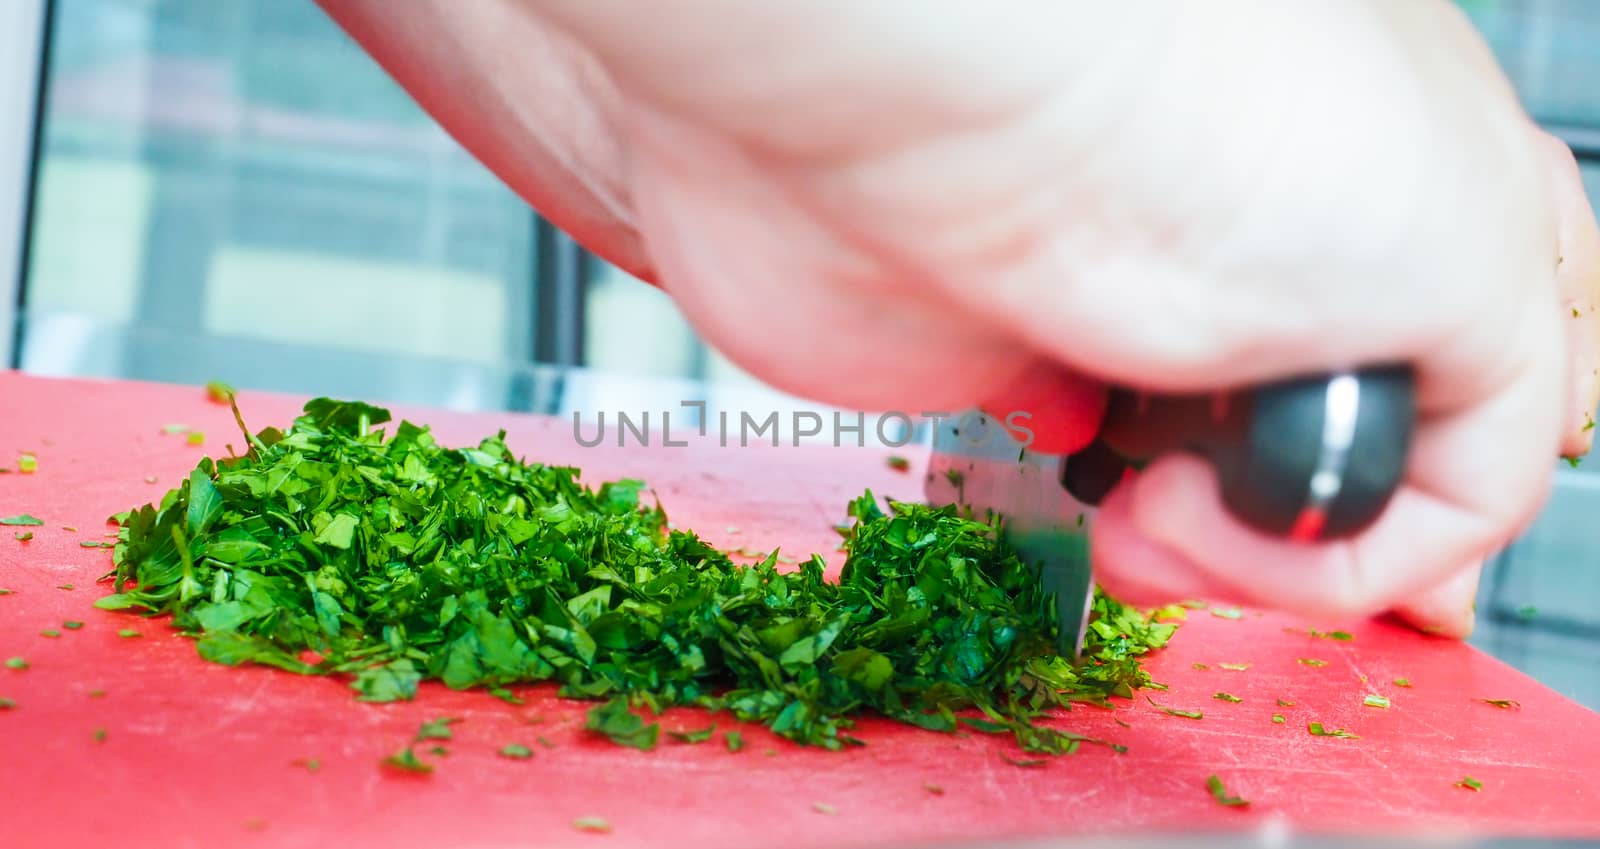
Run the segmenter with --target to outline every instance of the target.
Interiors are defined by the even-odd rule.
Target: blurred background
[[[664,295],[584,252],[533,212],[435,125],[393,81],[308,0],[0,0],[0,353],[8,366],[46,375],[80,375],[191,383],[222,379],[239,386],[471,409],[675,409],[680,398],[706,399],[711,409],[817,409],[759,384],[700,341]],[[1534,528],[1497,558],[1483,581],[1476,643],[1579,700],[1600,708],[1600,547],[1588,531],[1600,509],[1599,459],[1559,473],[1555,495]],[[1583,0],[1460,0],[1502,61],[1530,111],[1578,152],[1590,195],[1600,199],[1600,3]],[[559,392],[560,366],[582,366],[600,376],[581,397]]]

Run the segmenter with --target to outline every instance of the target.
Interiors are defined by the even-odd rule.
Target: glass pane
[[[1459,5],[1485,36],[1532,116],[1543,123],[1600,128],[1600,4],[1587,0],[1457,0]]]
[[[57,0],[25,316],[24,369],[191,381],[199,368],[244,385],[299,391],[378,380],[388,355],[481,365],[527,361],[533,347],[533,212],[449,137],[313,3],[241,0]],[[132,345],[149,334],[46,333],[68,317],[84,326],[118,326],[240,344],[207,346],[221,357],[199,364],[166,346]]]

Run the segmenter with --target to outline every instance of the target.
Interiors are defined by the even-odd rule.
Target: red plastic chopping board
[[[1600,836],[1600,717],[1465,644],[1430,638],[1385,622],[1303,622],[1250,610],[1236,620],[1196,610],[1148,668],[1171,689],[1149,694],[1165,705],[1204,711],[1200,721],[1165,714],[1143,699],[1064,713],[1059,726],[1126,744],[1125,755],[1092,746],[1037,768],[1011,765],[1014,743],[984,735],[943,735],[867,718],[855,732],[869,745],[842,753],[806,749],[724,717],[677,709],[662,718],[663,729],[738,729],[746,748],[671,741],[648,753],[587,738],[581,729],[586,704],[556,699],[547,688],[520,688],[524,706],[426,684],[413,703],[359,704],[344,683],[259,668],[230,669],[205,662],[161,621],[94,609],[110,554],[79,543],[106,538],[105,516],[161,497],[202,457],[240,439],[229,412],[192,387],[35,378],[0,372],[0,466],[27,450],[38,457],[37,472],[0,474],[0,515],[28,512],[45,520],[27,543],[1,535],[0,656],[24,658],[27,669],[0,668],[0,741],[0,847],[420,847],[464,846],[903,847],[1080,834],[1255,830]],[[833,527],[862,488],[911,500],[920,497],[920,471],[895,472],[871,449],[579,448],[569,421],[516,415],[467,415],[395,407],[395,413],[432,426],[442,443],[467,444],[505,428],[513,451],[532,460],[577,464],[590,484],[619,476],[642,477],[654,486],[672,520],[723,547],[824,553],[835,568],[843,561]],[[408,744],[421,721],[458,716],[446,757],[419,751],[436,769],[426,776],[391,772],[378,761]],[[303,400],[246,391],[239,397],[252,428],[288,425]],[[1218,806],[1205,786],[1215,772],[1249,807]],[[204,432],[201,446],[162,432],[171,422]],[[497,750],[516,741],[535,750],[531,760],[503,759]],[[1355,739],[1310,735],[1311,721],[1358,735]],[[1312,638],[1306,628],[1350,631],[1350,642]],[[609,833],[574,830],[580,817],[602,817]],[[1369,692],[1390,698],[1388,709],[1362,705]],[[1466,775],[1483,782],[1479,792],[1455,786]],[[1521,706],[1504,710],[1480,699],[1512,699]]]

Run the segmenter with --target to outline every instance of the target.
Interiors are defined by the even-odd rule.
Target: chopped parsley
[[[517,743],[505,744],[499,751],[499,755],[511,759],[529,759],[533,757],[534,753],[528,746]]]
[[[673,731],[667,733],[674,739],[686,743],[702,743],[711,739],[716,729],[715,723],[704,729],[689,731]]]
[[[46,629],[39,632],[41,636],[49,638],[59,638],[61,635],[61,631],[54,629]]]
[[[1323,667],[1327,665],[1326,661],[1313,658],[1300,658],[1296,660],[1301,664],[1310,667]]]
[[[31,666],[24,658],[15,656],[8,658],[5,662],[5,666],[10,669],[17,670],[26,670]]]
[[[1412,685],[1408,678],[1395,678],[1393,680],[1393,684],[1398,687],[1405,688],[1410,688]]]
[[[15,532],[13,535],[16,540],[20,542],[26,542],[31,541],[34,537],[34,533],[31,531],[25,531],[21,532]]]
[[[1243,613],[1238,607],[1222,608],[1213,607],[1210,612],[1216,617],[1233,620],[1239,620],[1243,618]]]
[[[405,772],[425,774],[434,772],[433,765],[419,759],[411,747],[407,746],[406,748],[383,759],[380,763],[383,766]]]
[[[1470,776],[1466,776],[1454,783],[1454,787],[1471,790],[1475,792],[1481,791],[1483,784]]]
[[[572,826],[575,830],[591,832],[609,832],[613,829],[608,821],[603,818],[595,816],[584,816],[573,820]]]
[[[1283,724],[1286,722],[1286,718],[1281,714],[1273,714],[1271,718],[1271,722],[1278,724]]]
[[[857,715],[870,712],[936,732],[957,732],[956,710],[976,709],[1005,727],[1024,751],[1065,755],[1087,740],[1034,722],[1076,702],[1103,705],[1154,685],[1141,662],[1176,630],[1096,591],[1082,666],[1057,656],[1054,600],[991,522],[963,517],[955,509],[880,499],[868,491],[847,506],[844,566],[837,581],[824,580],[825,561],[817,554],[780,573],[775,551],[755,565],[737,564],[692,532],[668,529],[663,508],[642,503],[645,484],[632,479],[584,487],[577,469],[526,462],[510,452],[503,432],[459,449],[439,445],[427,428],[403,421],[385,431],[390,412],[359,402],[320,398],[309,402],[287,430],[244,431],[244,456],[204,459],[162,500],[119,514],[113,593],[95,601],[101,609],[169,614],[204,659],[225,665],[262,664],[302,674],[348,676],[362,701],[412,699],[422,679],[460,690],[552,681],[561,696],[599,701],[585,728],[620,744],[651,749],[660,730],[631,711],[693,705],[763,725],[793,742],[838,750],[859,742],[850,736]]]
[[[1147,696],[1146,698],[1151,704],[1167,714],[1179,717],[1198,720],[1203,718],[1203,713],[1198,710],[1189,710],[1171,707],[1159,704]]]
[[[36,472],[38,465],[37,456],[30,452],[24,452],[19,455],[17,463],[19,473],[30,474]]]
[[[1369,694],[1364,698],[1363,703],[1365,706],[1377,708],[1386,708],[1390,707],[1390,700],[1386,697],[1375,694]]]
[[[1501,709],[1514,710],[1520,710],[1521,706],[1518,701],[1510,699],[1485,699],[1481,698],[1476,700]]]
[[[1234,695],[1224,692],[1217,692],[1213,694],[1213,698],[1222,701],[1233,703],[1241,703],[1243,699]]]
[[[13,515],[15,516],[0,517],[0,526],[41,526],[45,523],[36,517],[26,514]]]
[[[1347,731],[1343,729],[1326,729],[1322,723],[1313,721],[1308,723],[1308,729],[1309,733],[1315,736],[1324,736],[1349,739],[1359,739],[1358,735]]]
[[[1250,664],[1223,663],[1219,663],[1218,667],[1225,670],[1234,671],[1244,671],[1250,668]]]
[[[1211,794],[1218,804],[1225,806],[1247,806],[1251,803],[1246,800],[1231,794],[1227,791],[1223,782],[1217,775],[1213,774],[1207,778],[1207,786]]]

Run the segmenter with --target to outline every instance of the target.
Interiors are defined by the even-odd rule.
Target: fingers
[[[1453,639],[1465,639],[1471,636],[1476,620],[1475,602],[1482,572],[1481,561],[1459,570],[1442,583],[1399,605],[1395,611],[1402,619],[1423,632]]]
[[[1573,370],[1571,397],[1561,449],[1562,455],[1572,457],[1587,454],[1592,446],[1595,408],[1600,405],[1600,233],[1590,199],[1586,196],[1580,170],[1569,148],[1555,137],[1539,130],[1540,146],[1548,161],[1557,222],[1557,282],[1562,298],[1561,306]]]
[[[1461,564],[1477,563],[1513,538],[1540,508],[1560,439],[1567,372],[1558,322],[1548,300],[1533,299],[1505,354],[1520,363],[1509,381],[1482,400],[1456,412],[1421,420],[1403,486],[1374,526],[1355,539],[1307,546],[1267,537],[1235,521],[1220,501],[1216,475],[1208,463],[1193,456],[1167,456],[1119,487],[1097,517],[1091,546],[1098,580],[1110,591],[1119,586],[1137,594],[1143,603],[1168,603],[1193,594],[1318,616],[1365,616],[1400,607],[1451,634],[1470,631],[1470,620],[1457,609],[1468,592]]]

